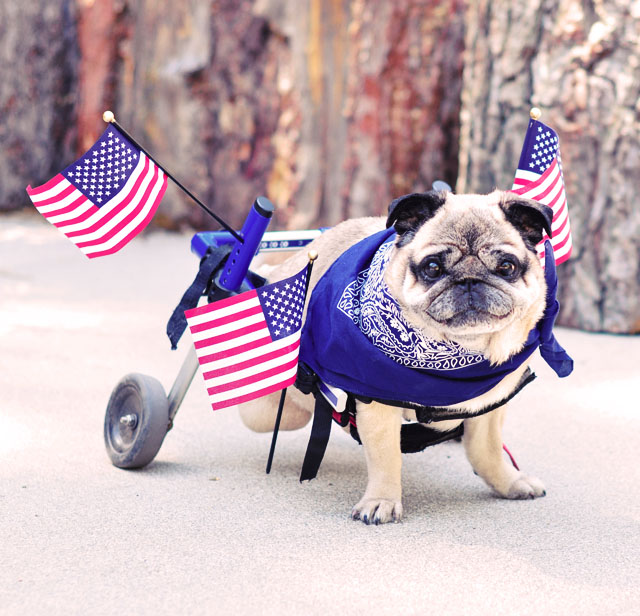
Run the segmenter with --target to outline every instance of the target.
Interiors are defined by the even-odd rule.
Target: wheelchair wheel
[[[144,467],[153,460],[160,448],[169,426],[168,400],[165,392],[159,381],[152,377],[134,373],[124,376],[113,390],[106,411],[104,426],[104,438],[107,452],[113,464],[120,468],[131,469]]]

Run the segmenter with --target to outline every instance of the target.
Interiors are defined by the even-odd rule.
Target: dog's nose
[[[471,293],[477,285],[481,283],[480,280],[469,278],[461,280],[456,283],[458,286],[462,287],[465,292]]]
[[[457,282],[457,286],[458,292],[462,301],[465,302],[468,309],[477,309],[486,310],[487,306],[486,290],[481,280],[474,278],[466,278]]]

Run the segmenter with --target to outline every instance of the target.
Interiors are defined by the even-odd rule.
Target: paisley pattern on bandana
[[[466,349],[454,342],[443,342],[428,338],[421,332],[413,328],[405,319],[395,299],[391,296],[383,278],[385,267],[389,260],[393,243],[389,241],[385,243],[378,249],[371,262],[370,267],[358,273],[357,278],[345,288],[337,305],[338,309],[348,316],[373,345],[399,364],[411,368],[449,371],[468,367],[484,361],[484,355]]]

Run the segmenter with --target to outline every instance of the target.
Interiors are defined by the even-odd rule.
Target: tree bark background
[[[532,105],[542,107],[544,120],[559,132],[574,240],[574,257],[560,268],[562,309],[558,322],[594,331],[639,332],[640,324],[640,213],[635,204],[640,164],[640,3],[623,0],[394,0],[172,0],[28,0],[0,5],[0,210],[28,205],[24,186],[44,182],[86,150],[104,129],[101,112],[110,107],[121,124],[179,179],[232,224],[239,227],[252,200],[263,193],[278,205],[272,228],[302,228],[330,225],[351,216],[384,214],[388,203],[399,194],[428,189],[434,179],[445,179],[460,192],[510,188]],[[213,222],[171,183],[153,224],[168,227],[210,228]]]
[[[46,0],[31,0],[27,2],[0,2],[0,211],[13,209],[27,203],[25,186],[31,182],[34,186],[58,172],[60,162],[73,160],[76,132],[73,126],[74,104],[72,94],[77,82],[74,69],[78,61],[78,49],[75,36],[75,6],[72,0],[53,2]]]
[[[456,182],[464,22],[463,0],[399,0],[393,3],[358,0],[176,0],[170,3],[151,0],[77,0],[77,21],[68,29],[75,37],[79,60],[71,69],[74,85],[67,93],[74,105],[76,156],[85,150],[103,130],[102,111],[111,107],[119,121],[187,186],[234,225],[240,224],[251,201],[264,193],[278,205],[275,226],[294,228],[333,224],[349,216],[384,213],[391,199],[406,191],[427,189],[435,178]],[[154,223],[171,228],[185,224],[204,227],[211,221],[171,184]],[[0,188],[0,202],[25,204],[24,195],[7,197]],[[50,154],[48,168],[67,165],[70,157],[60,154],[57,163]],[[29,174],[32,183],[47,180],[47,171]]]
[[[457,173],[458,130],[464,26],[464,4],[457,0],[399,0],[395,2],[366,2],[362,0],[314,0],[298,3],[285,0],[257,0],[254,10],[290,43],[291,54],[287,65],[281,65],[281,86],[291,99],[290,111],[293,129],[279,133],[276,139],[276,167],[270,178],[272,193],[278,205],[290,208],[289,224],[296,229],[318,223],[331,225],[347,217],[382,214],[394,197],[410,191],[428,189],[434,179],[444,179],[454,184]]]
[[[640,159],[640,3],[609,0],[594,2],[575,0],[518,2],[513,0],[481,0],[469,6],[463,96],[461,163],[458,192],[491,190],[494,186],[509,189],[528,120],[527,108],[538,105],[544,112],[541,120],[553,127],[559,134],[574,246],[572,258],[560,267],[560,323],[592,331],[640,333],[640,209],[637,204]]]

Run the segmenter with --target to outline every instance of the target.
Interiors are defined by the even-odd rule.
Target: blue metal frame
[[[252,260],[258,252],[282,251],[297,250],[307,245],[327,229],[325,228],[302,231],[287,231],[265,232],[275,208],[266,197],[258,197],[252,207],[239,234],[243,241],[241,242],[228,231],[211,231],[195,233],[191,241],[191,251],[201,259],[210,247],[233,246],[223,268],[216,274],[215,285],[223,291],[231,294],[253,287],[247,279],[247,273]]]

